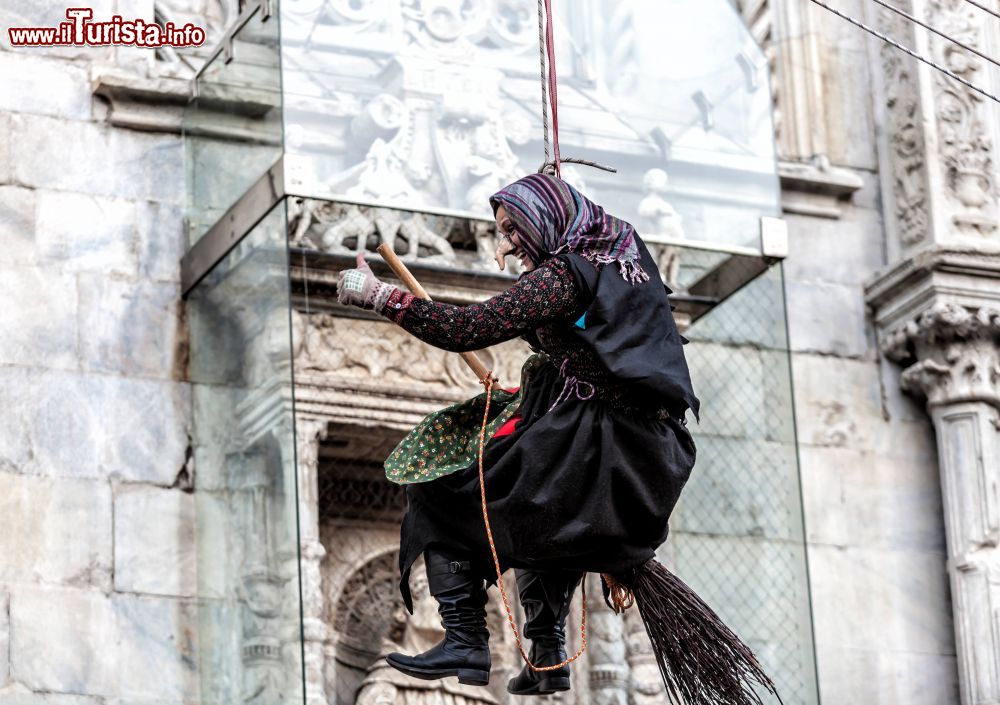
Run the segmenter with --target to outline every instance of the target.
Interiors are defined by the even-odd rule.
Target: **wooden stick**
[[[383,243],[378,246],[377,250],[395,274],[416,297],[427,300],[431,300],[426,291],[390,247]],[[475,352],[464,352],[459,354],[476,375],[478,380],[482,381],[492,374]],[[498,380],[494,376],[494,384]]]

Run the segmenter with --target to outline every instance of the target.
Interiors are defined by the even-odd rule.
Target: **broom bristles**
[[[763,705],[760,696],[753,687],[757,683],[781,701],[773,683],[764,672],[752,651],[692,589],[655,559],[647,562],[640,571],[633,588],[637,604],[661,672],[670,701],[676,705]]]

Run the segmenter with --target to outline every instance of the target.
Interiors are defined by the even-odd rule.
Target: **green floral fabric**
[[[429,481],[468,467],[477,461],[478,446],[486,396],[485,392],[472,398],[445,408],[427,416],[400,442],[385,461],[384,466],[387,478],[397,484],[409,484]],[[491,399],[491,418],[486,429],[487,442],[501,426],[514,416],[519,408],[530,370],[542,362],[542,355],[532,355],[522,369],[521,385],[516,393],[494,388]]]

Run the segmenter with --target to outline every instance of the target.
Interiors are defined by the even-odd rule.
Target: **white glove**
[[[343,270],[339,273],[337,290],[338,294],[338,300],[341,304],[357,306],[364,309],[380,312],[391,294],[397,288],[379,280],[373,273],[364,259],[364,253],[357,253],[357,268]]]

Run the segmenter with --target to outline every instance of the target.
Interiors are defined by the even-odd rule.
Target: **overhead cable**
[[[965,0],[970,4],[994,16],[995,17],[1000,18],[1000,13],[982,4],[976,0]]]
[[[871,0],[877,4],[888,9],[914,23],[943,38],[959,46],[993,64],[1000,67],[1000,63],[981,51],[962,42],[956,39],[928,24],[916,17],[882,0]]]
[[[970,89],[1000,104],[1000,98],[976,85],[936,62],[923,56],[863,23],[830,6],[821,0],[809,0],[815,4],[825,9],[916,59],[930,66]]]

